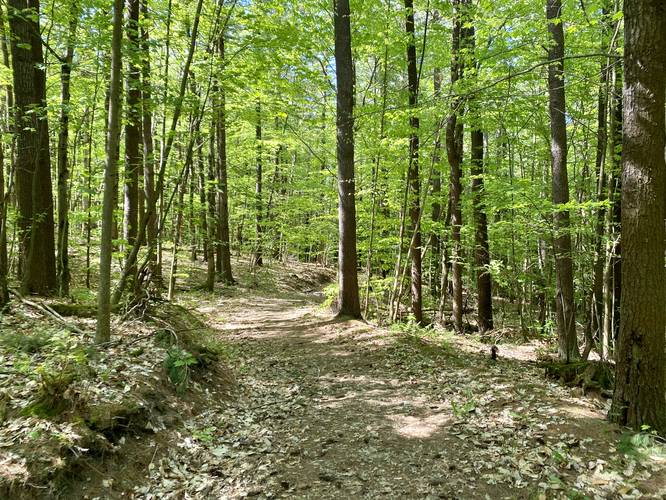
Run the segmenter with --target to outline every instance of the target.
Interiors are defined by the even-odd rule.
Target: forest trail
[[[235,289],[230,297],[197,302],[195,308],[207,318],[231,353],[238,381],[237,397],[227,402],[211,402],[210,409],[184,424],[192,436],[178,434],[182,441],[160,459],[146,492],[161,488],[174,492],[183,488],[196,497],[323,498],[538,498],[542,492],[569,497],[576,492],[603,497],[655,495],[665,486],[662,460],[643,462],[617,451],[619,430],[603,420],[603,401],[573,396],[573,392],[543,378],[543,370],[533,364],[503,359],[493,363],[484,352],[459,346],[453,336],[447,341],[384,330],[359,321],[340,321],[320,305],[321,294],[294,292],[275,287],[268,292]]]

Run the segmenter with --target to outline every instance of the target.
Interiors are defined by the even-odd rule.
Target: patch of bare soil
[[[439,334],[395,333],[358,321],[338,321],[329,310],[320,308],[321,296],[309,293],[311,284],[299,287],[298,275],[319,273],[318,267],[283,265],[277,273],[264,269],[243,277],[237,287],[220,289],[217,299],[192,293],[182,300],[199,311],[216,330],[232,358],[239,383],[236,399],[227,402],[211,400],[207,409],[170,434],[170,445],[152,464],[141,483],[131,493],[141,498],[564,498],[663,498],[665,462],[660,451],[641,456],[619,452],[620,430],[604,421],[605,401],[577,396],[577,392],[544,377],[543,369],[521,359],[488,360],[487,348],[478,344],[463,350],[454,338]]]

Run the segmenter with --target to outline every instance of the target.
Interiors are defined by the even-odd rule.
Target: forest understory
[[[319,266],[292,263],[253,268],[239,260],[237,287],[217,285],[215,295],[196,290],[205,269],[185,266],[183,282],[174,304],[154,302],[141,313],[113,315],[114,340],[102,349],[92,347],[93,320],[77,317],[45,318],[44,304],[66,313],[56,301],[21,303],[15,298],[12,314],[0,319],[0,385],[2,392],[0,439],[0,496],[7,498],[663,498],[666,493],[666,448],[648,433],[628,433],[604,419],[611,402],[597,392],[587,392],[544,377],[544,361],[554,346],[538,339],[525,342],[507,335],[499,342],[498,360],[490,360],[490,345],[475,335],[458,335],[408,324],[388,330],[363,321],[338,319],[330,309],[324,289],[335,273]]]

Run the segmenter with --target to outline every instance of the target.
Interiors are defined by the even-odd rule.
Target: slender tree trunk
[[[664,225],[666,182],[666,164],[664,160],[664,149],[666,145],[665,103],[666,83],[666,3],[662,0],[638,0],[625,3],[624,16],[625,20],[623,153],[622,200],[622,285],[620,334],[616,359],[615,391],[609,417],[612,421],[640,430],[645,425],[666,435],[666,358],[665,343],[666,317],[666,275],[664,271],[665,229]]]
[[[603,288],[604,266],[606,258],[606,253],[603,247],[606,219],[606,211],[605,207],[600,207],[597,213],[595,236],[595,259],[593,267],[593,277],[592,295],[590,316],[591,320],[590,335],[586,340],[585,350],[582,357],[586,360],[593,346],[595,337],[601,340],[602,334],[604,307]],[[602,202],[607,200],[607,189],[606,154],[608,143],[608,121],[609,77],[611,65],[611,59],[603,59],[600,74],[597,114],[597,139],[595,161],[595,167],[597,183],[597,201]],[[609,10],[605,4],[602,9],[602,30],[601,53],[608,52],[609,22]]]
[[[622,137],[623,109],[622,88],[623,84],[622,67],[618,62],[613,67],[613,76],[610,145],[612,164],[608,186],[608,196],[611,201],[611,208],[607,218],[610,238],[606,268],[604,272],[604,338],[602,351],[605,358],[609,357],[619,336],[622,270],[620,232],[621,228],[622,202],[621,196],[622,188]]]
[[[218,81],[219,89],[219,102],[217,122],[217,154],[218,198],[219,255],[222,281],[226,284],[233,284],[234,280],[231,265],[231,256],[229,222],[228,191],[227,166],[226,131],[226,98],[223,81]],[[221,34],[218,41],[218,53],[222,69],[224,69],[225,47],[224,34]]]
[[[255,246],[253,256],[253,265],[258,266],[263,266],[262,217],[263,208],[262,195],[262,175],[263,171],[262,158],[262,133],[261,106],[259,101],[256,102],[256,118],[257,120],[255,129],[256,145],[256,177],[255,200]]]
[[[446,146],[450,169],[450,183],[449,198],[451,218],[452,260],[452,301],[454,330],[460,334],[463,330],[463,323],[462,319],[463,311],[462,256],[461,234],[462,218],[461,200],[462,190],[462,181],[463,127],[462,123],[458,118],[462,113],[464,106],[463,100],[459,97],[454,99],[446,125]],[[461,41],[463,37],[462,14],[461,10],[466,8],[469,4],[468,0],[453,0],[456,11],[452,35],[452,46],[451,81],[453,86],[462,78],[463,70],[460,53]]]
[[[409,163],[407,181],[409,185],[409,201],[410,229],[412,236],[410,242],[411,266],[411,311],[418,325],[424,323],[422,311],[422,263],[420,217],[420,186],[419,163],[419,119],[414,110],[418,104],[418,78],[415,37],[414,14],[413,0],[405,0],[406,20],[406,30],[408,38],[407,49],[407,65],[410,115],[409,120],[410,131],[409,146]]]
[[[196,45],[200,15],[202,10],[203,0],[198,0],[193,24],[187,58],[185,62],[179,88],[179,92],[175,101],[171,126],[160,162],[160,166],[157,178],[156,193],[161,193],[163,189],[166,168],[175,137],[175,133],[181,113],[186,88],[191,65]],[[112,303],[117,305],[125,289],[128,278],[131,272],[131,267],[136,261],[139,251],[145,240],[147,224],[156,213],[156,195],[146,209],[146,214],[139,229],[137,239],[126,261],[126,266],[114,291],[112,298]],[[156,248],[149,246],[147,260],[149,262]]]
[[[0,139],[0,313],[4,310],[9,301],[7,282],[7,248],[6,225],[6,198],[5,194],[4,165],[4,145]]]
[[[352,58],[350,16],[349,0],[334,0],[334,26],[337,94],[336,105],[338,193],[338,218],[339,236],[338,259],[339,303],[339,315],[361,318],[357,270],[356,222],[354,159],[354,71]]]
[[[558,207],[569,203],[569,189],[567,167],[567,146],[566,113],[564,79],[564,31],[561,17],[562,11],[561,0],[547,0],[547,9],[548,29],[551,40],[548,52],[549,67],[548,72],[549,106],[551,129],[552,196],[555,207],[554,224],[555,233],[553,242],[556,266],[557,288],[556,303],[559,355],[561,360],[567,362],[580,358],[577,342],[574,299],[572,249],[570,232],[569,211]]]
[[[108,134],[106,160],[104,175],[104,194],[102,212],[102,231],[100,247],[100,260],[97,325],[95,339],[97,343],[109,342],[110,336],[111,276],[112,244],[111,238],[112,232],[114,201],[114,188],[118,159],[118,146],[120,134],[121,97],[122,35],[123,13],[123,0],[114,0],[112,51],[108,121]]]
[[[74,44],[79,14],[78,3],[74,0],[70,6],[66,53],[61,63],[61,104],[59,125],[57,166],[58,174],[58,244],[57,274],[60,296],[69,296],[69,286],[70,278],[68,240],[69,234],[69,160],[68,155],[70,92],[71,82],[71,72],[74,53]]]
[[[11,44],[17,136],[16,175],[16,193],[18,204],[18,225],[21,251],[22,293],[50,294],[57,289],[54,227],[53,198],[51,180],[48,126],[46,116],[46,86],[44,64],[39,24],[39,0],[11,0],[9,4],[11,11],[9,22],[12,38]]]
[[[140,0],[127,0],[128,15],[127,34],[129,42],[128,47],[129,48],[126,101],[127,105],[125,131],[125,165],[124,188],[124,238],[129,249],[135,244],[138,232],[139,210],[139,171],[142,167],[142,156],[139,148],[141,137],[141,123],[142,119],[141,106],[141,69],[138,63],[141,52],[139,33],[139,22]],[[130,276],[136,277],[136,262],[133,262]]]
[[[209,152],[207,178],[205,185],[207,216],[208,223],[207,226],[207,244],[206,248],[207,254],[207,278],[204,286],[207,291],[214,291],[216,270],[215,263],[215,230],[216,226],[215,219],[216,213],[214,180],[215,182],[215,139],[217,127],[216,126],[216,117],[213,113],[210,130],[209,145]]]

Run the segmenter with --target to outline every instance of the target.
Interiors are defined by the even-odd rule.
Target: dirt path
[[[502,359],[498,363],[440,340],[424,340],[413,335],[399,335],[356,321],[340,322],[318,305],[318,296],[276,289],[259,297],[252,290],[239,290],[217,301],[196,303],[230,351],[238,378],[237,398],[229,402],[211,402],[211,409],[190,420],[174,439],[180,439],[152,468],[150,484],[138,493],[168,491],[178,499],[183,492],[194,498],[517,498],[541,498],[585,494],[599,497],[657,495],[664,485],[663,460],[641,460],[617,452],[619,431],[602,420],[602,402],[574,397],[571,391],[543,379],[542,371],[531,364]]]

